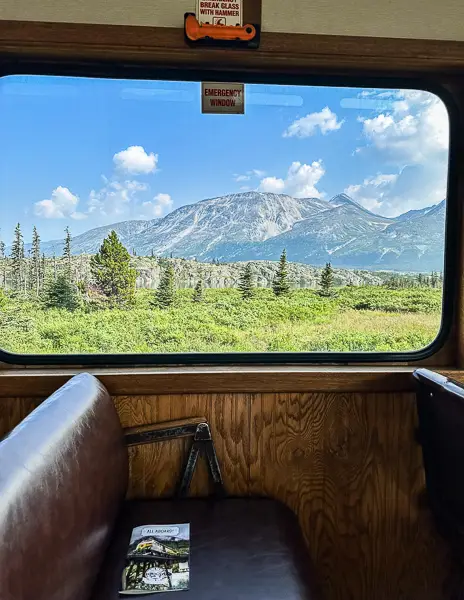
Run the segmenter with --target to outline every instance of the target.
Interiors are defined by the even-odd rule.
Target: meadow
[[[36,354],[93,353],[249,352],[304,351],[409,351],[421,349],[434,341],[440,328],[442,290],[423,287],[393,289],[383,286],[347,286],[334,289],[332,297],[321,297],[316,290],[306,289],[293,290],[288,296],[276,297],[270,289],[256,289],[254,299],[243,301],[238,289],[206,289],[201,302],[192,302],[193,289],[176,290],[174,306],[164,309],[152,306],[153,291],[142,289],[137,291],[134,305],[129,308],[97,306],[83,302],[76,310],[46,308],[40,300],[4,292],[0,298],[0,337],[4,349],[12,352]]]

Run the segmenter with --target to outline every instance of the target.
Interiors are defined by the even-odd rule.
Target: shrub
[[[0,287],[0,310],[4,309],[7,303],[7,299],[5,294],[3,290]]]
[[[44,296],[44,303],[47,308],[62,308],[71,311],[76,309],[79,307],[80,303],[79,293],[75,284],[71,283],[67,276],[63,274],[57,276],[56,280],[50,282],[46,288]]]

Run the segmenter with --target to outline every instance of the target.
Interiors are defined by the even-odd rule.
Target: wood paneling
[[[44,397],[52,393],[65,383],[74,375],[80,372],[91,373],[99,378],[112,395],[180,394],[185,393],[244,392],[340,392],[375,392],[380,391],[405,392],[414,390],[413,367],[391,367],[387,365],[382,367],[354,367],[290,366],[268,367],[261,366],[191,367],[174,367],[135,369],[74,368],[52,369],[0,369],[0,397],[27,396]],[[464,372],[440,367],[439,372],[451,378],[460,378]]]
[[[427,511],[418,509],[418,498],[424,487],[421,453],[414,441],[415,415],[415,399],[413,394],[356,394],[352,393],[322,394],[283,393],[279,394],[232,394],[126,397],[116,397],[115,402],[125,427],[159,419],[187,417],[205,414],[210,422],[228,493],[236,495],[264,495],[278,499],[292,508],[298,515],[308,543],[316,571],[320,576],[327,599],[379,600],[427,598],[431,600],[443,598],[443,584],[448,568],[445,548],[435,534]],[[185,441],[168,442],[156,448],[141,447],[132,458],[132,497],[172,495],[186,451]],[[203,494],[208,490],[204,468],[194,480],[193,494]]]
[[[326,600],[390,600],[394,598],[406,600],[438,600],[444,598],[443,586],[450,570],[445,547],[436,535],[427,510],[419,509],[418,500],[424,486],[421,452],[413,438],[416,423],[415,400],[413,393],[259,393],[116,396],[114,400],[124,428],[155,422],[205,415],[210,422],[227,490],[232,495],[265,495],[281,500],[297,513],[309,547],[315,571],[320,577]],[[131,476],[130,495],[136,497],[170,496],[175,488],[186,456],[189,440],[182,439],[130,449]],[[0,402],[0,434],[15,424],[40,401],[36,398],[2,398]],[[192,494],[205,495],[210,487],[205,464],[201,463],[193,481]]]
[[[367,393],[387,391],[392,392],[410,392],[414,390],[413,367],[391,367],[387,365],[382,367],[325,367],[285,366],[265,367],[261,366],[225,367],[176,367],[133,369],[78,369],[74,368],[52,369],[0,369],[0,398],[19,397],[44,397],[50,395],[77,373],[88,372],[99,378],[112,395],[127,395],[132,396],[156,394],[211,393],[219,392],[240,393],[266,392],[270,393],[287,392],[360,392]],[[464,371],[447,368],[435,368],[436,371],[450,378],[460,380],[464,379]]]
[[[12,397],[10,398],[0,398],[0,440],[29,414],[34,408],[40,404],[41,400],[40,398],[27,397]]]
[[[435,73],[440,76],[462,72],[464,65],[464,42],[345,36],[276,33],[263,33],[259,50],[247,51],[228,49],[191,49],[185,43],[182,28],[149,27],[14,21],[0,21],[0,50],[4,63],[8,58],[28,60],[44,59],[55,63],[59,61],[114,63],[123,64],[125,69],[132,63],[149,66],[208,68],[225,70],[230,69],[291,72],[311,71],[316,72],[333,72],[345,75],[350,72],[387,73],[391,75],[401,73]]]

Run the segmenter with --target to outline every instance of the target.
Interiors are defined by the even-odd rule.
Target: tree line
[[[33,227],[32,243],[26,261],[23,236],[19,222],[15,228],[13,241],[10,252],[10,257],[6,257],[5,243],[0,241],[0,259],[9,259],[12,291],[17,293],[24,292],[42,299],[46,306],[66,308],[72,310],[78,307],[84,297],[91,301],[103,301],[113,305],[131,305],[135,299],[137,272],[131,265],[131,255],[119,239],[115,231],[111,231],[103,241],[99,250],[90,260],[90,281],[76,280],[73,276],[72,253],[72,239],[69,227],[64,229],[63,251],[60,257],[53,256],[50,266],[41,250],[41,242],[37,227]],[[168,308],[174,304],[176,287],[175,272],[172,263],[167,259],[160,259],[159,264],[162,271],[159,284],[153,295],[151,305],[161,308]],[[386,286],[393,288],[413,285],[439,287],[443,281],[443,275],[434,272],[429,276],[419,274],[416,278],[393,275],[385,282]],[[273,293],[277,297],[284,297],[291,291],[286,250],[283,249],[272,284]],[[253,299],[256,291],[251,263],[246,263],[241,270],[238,283],[238,289],[244,302]],[[329,297],[334,294],[334,274],[330,261],[323,269],[319,281],[319,296]],[[194,287],[192,301],[198,304],[204,300],[204,284],[201,277]],[[3,288],[6,281],[6,270],[3,266]]]
[[[169,263],[165,265],[153,303],[160,308],[168,308],[174,304],[175,298],[175,275],[173,265]],[[273,294],[277,297],[285,296],[290,293],[291,289],[288,273],[286,249],[284,249],[281,255],[278,267],[272,285]],[[243,268],[240,274],[238,284],[238,289],[241,294],[242,300],[247,301],[252,299],[255,295],[256,288],[254,284],[252,267],[251,263],[247,263]],[[321,274],[319,295],[328,297],[332,295],[332,290],[334,283],[333,270],[331,264],[327,263]],[[198,303],[203,301],[204,287],[201,277],[194,288],[192,299],[193,302]]]

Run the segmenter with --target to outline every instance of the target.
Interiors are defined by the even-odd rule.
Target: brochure
[[[133,529],[128,550],[126,564],[123,573],[120,594],[127,595],[137,595],[168,591],[189,590],[189,551],[190,545],[189,524],[175,524],[173,525],[144,525]]]

